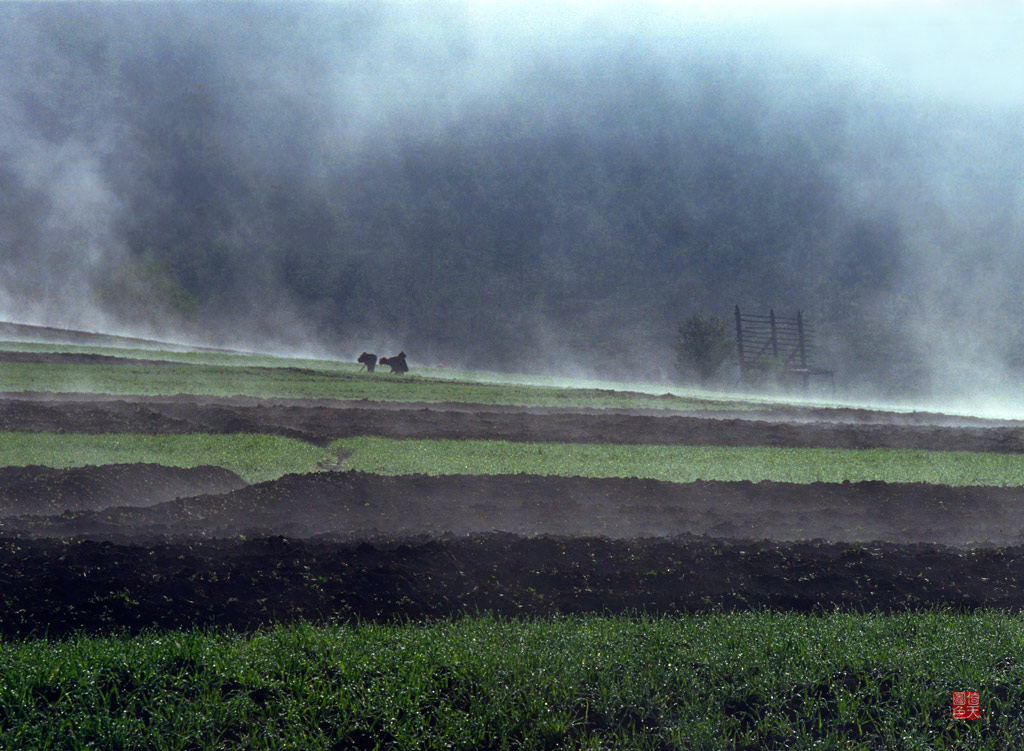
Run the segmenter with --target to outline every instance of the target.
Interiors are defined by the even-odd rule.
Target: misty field
[[[0,1],[0,751],[881,751],[1024,751],[1024,2],[729,1],[713,2],[64,2]],[[364,371],[355,357],[408,355],[408,375]],[[956,692],[980,692],[980,718],[953,719]]]
[[[703,480],[800,483],[877,481],[891,483],[922,483],[951,485],[1024,486],[1024,455],[891,449],[833,449],[758,447],[521,443],[502,441],[432,440],[396,440],[374,437],[335,440],[330,446],[345,468],[384,474],[524,474],[596,477],[636,477],[682,483]]]
[[[0,543],[0,573],[12,609],[2,624],[13,636],[0,642],[0,748],[262,749],[697,748],[1010,748],[1024,740],[1024,695],[1017,658],[1024,647],[1024,619],[976,605],[1014,596],[1014,550],[957,552],[951,547],[854,542],[781,544],[700,537],[693,540],[520,536],[508,533],[387,541],[379,523],[347,549],[304,538],[232,536],[107,540],[117,509],[67,514],[60,507],[34,527],[6,526],[40,533],[93,519],[100,533],[32,541],[13,534]],[[437,517],[438,507],[422,508],[431,481],[416,476],[395,487],[395,499],[375,494],[382,475],[498,475],[653,479],[681,485],[705,480],[824,484],[841,500],[847,483],[918,483],[925,498],[931,485],[1024,487],[1024,453],[918,449],[390,439],[368,434],[330,441],[331,413],[317,412],[324,425],[315,441],[262,433],[0,432],[0,467],[153,463],[173,467],[220,466],[253,483],[293,476],[219,496],[185,498],[153,512],[149,534],[220,524],[220,515],[289,522],[308,509],[308,534],[348,533],[355,527],[327,526],[328,513],[372,514],[378,505]],[[31,355],[97,355],[122,361],[0,361],[3,389],[16,394],[9,415],[35,415],[48,404],[17,391],[96,392],[120,395],[112,424],[140,410],[141,425],[176,431],[187,414],[228,428],[237,417],[227,401],[205,406],[186,396],[167,401],[167,415],[131,395],[243,395],[255,397],[641,409],[753,408],[770,414],[764,404],[547,385],[358,373],[349,363],[214,353],[171,353],[155,361],[133,349],[20,348]],[[439,530],[511,491],[507,482],[452,498]],[[951,693],[980,690],[983,721],[952,722]],[[994,587],[977,597],[944,582],[953,563]],[[815,610],[815,597],[849,611],[878,601],[889,593],[887,613]],[[551,514],[528,483],[514,502]],[[269,407],[249,404],[248,425],[257,426]],[[108,400],[67,401],[105,414]],[[414,605],[438,608],[442,616],[408,616]],[[314,495],[335,483],[356,495]],[[608,611],[612,598],[648,605]],[[920,431],[906,440],[940,440],[944,434]],[[633,498],[612,496],[607,508],[628,505]],[[429,490],[442,500],[455,484]],[[61,637],[36,638],[49,624]],[[713,438],[726,421],[707,420]],[[357,469],[370,475],[320,471]]]
[[[64,641],[33,640],[4,644],[0,652],[0,746],[11,748],[104,748],[181,750],[202,748],[317,749],[362,748],[542,749],[937,748],[1008,749],[1024,739],[1024,693],[1017,663],[1024,646],[1024,624],[1018,616],[930,612],[895,616],[837,614],[814,616],[756,613],[670,618],[565,618],[534,620],[469,618],[426,624],[280,627],[252,634],[166,631],[131,637],[77,637]],[[982,723],[952,722],[951,692],[982,689]]]
[[[132,355],[134,361],[127,363],[83,362],[15,362],[0,360],[0,383],[6,392],[50,392],[156,396],[182,394],[279,398],[394,401],[405,402],[450,402],[537,407],[574,407],[683,410],[748,409],[751,405],[725,399],[651,394],[595,388],[586,389],[536,385],[523,378],[506,377],[504,384],[490,380],[461,380],[457,371],[436,376],[394,376],[381,370],[374,374],[358,373],[357,366],[326,361],[294,361],[286,365],[276,358],[198,354],[193,362],[183,361],[182,355],[163,361],[139,358],[140,350],[121,351]],[[222,364],[228,358],[234,364]]]

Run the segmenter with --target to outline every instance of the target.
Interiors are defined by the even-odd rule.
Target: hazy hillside
[[[167,329],[243,345],[323,345],[339,353],[403,348],[415,359],[504,368],[578,367],[611,375],[671,376],[673,326],[692,311],[729,316],[736,302],[752,309],[806,310],[826,337],[826,354],[846,385],[883,393],[914,395],[1002,383],[1019,357],[1019,327],[1003,327],[1024,313],[1012,280],[1019,278],[1024,207],[1020,87],[992,93],[955,75],[920,77],[934,50],[910,40],[902,57],[862,66],[877,19],[855,15],[841,34],[806,15],[740,21],[682,10],[638,16],[547,7],[380,4],[18,4],[0,5],[0,314],[19,320],[164,333]],[[1015,47],[1001,42],[1022,16],[919,9],[936,33],[957,37],[946,56],[968,58],[982,39],[1001,66]],[[883,19],[895,35],[919,28],[921,17],[893,12]]]

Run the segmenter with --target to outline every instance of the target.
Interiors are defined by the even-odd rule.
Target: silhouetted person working
[[[373,373],[378,360],[377,356],[374,354],[363,352],[357,359],[357,361],[365,366],[368,372]],[[380,361],[383,363],[385,358]]]
[[[406,355],[403,351],[397,355],[390,357],[384,357],[380,358],[379,363],[382,365],[387,365],[391,367],[391,373],[397,373],[402,374],[407,373],[409,369],[406,360]]]

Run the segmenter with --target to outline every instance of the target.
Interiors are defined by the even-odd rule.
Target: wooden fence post
[[[746,371],[744,357],[741,315],[738,303],[735,307],[735,322],[737,339],[737,343],[741,383],[745,381]]]
[[[804,334],[802,315],[802,311],[798,310],[797,316],[798,340],[800,363],[803,370],[802,380],[805,393],[809,390],[809,375],[807,369]]]

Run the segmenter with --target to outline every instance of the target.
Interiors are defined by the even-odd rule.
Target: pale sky
[[[556,45],[633,34],[641,45],[655,39],[662,45],[691,46],[695,41],[727,53],[762,55],[773,61],[810,61],[830,73],[862,80],[869,85],[890,86],[909,95],[999,106],[1024,106],[1024,1],[899,2],[892,0],[863,0],[836,2],[821,0],[721,0],[714,2],[655,0],[651,2],[568,2],[487,2],[466,4],[467,14],[490,41],[529,39]]]

